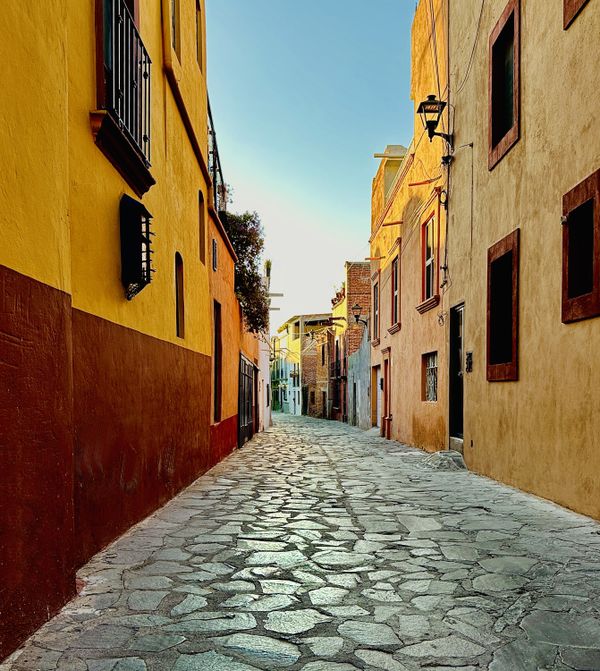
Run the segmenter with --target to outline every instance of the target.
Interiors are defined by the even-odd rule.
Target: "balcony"
[[[212,192],[214,209],[220,216],[227,211],[227,186],[224,181],[220,160],[216,135],[211,109],[209,100],[208,105],[208,112],[209,164],[209,171],[213,185]]]
[[[150,172],[151,144],[150,134],[151,88],[151,61],[125,0],[102,0],[102,25],[98,31],[97,54],[97,97],[99,109],[90,113],[95,142],[140,198],[155,182]]]
[[[331,363],[330,364],[330,378],[333,379],[339,379],[341,376],[341,360],[337,360]]]

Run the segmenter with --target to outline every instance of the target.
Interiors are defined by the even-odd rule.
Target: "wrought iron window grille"
[[[152,267],[152,258],[151,239],[154,234],[150,229],[152,216],[146,209],[143,204],[126,195],[121,198],[120,207],[121,268],[121,279],[127,300],[131,300],[149,284],[155,271]]]
[[[425,354],[425,400],[430,402],[437,401],[438,362],[437,361],[437,352]]]
[[[151,60],[137,29],[134,19],[124,0],[104,0],[104,67],[106,87],[104,106],[117,123],[121,131],[141,155],[146,166],[150,167],[150,82]]]

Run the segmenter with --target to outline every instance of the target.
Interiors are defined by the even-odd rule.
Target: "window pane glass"
[[[513,126],[514,118],[513,98],[514,90],[514,13],[509,19],[493,46],[492,51],[492,142],[495,147]]]
[[[512,349],[513,309],[512,282],[513,260],[513,252],[511,251],[492,262],[490,270],[490,355],[489,364],[511,363],[513,354]]]
[[[589,200],[571,212],[568,219],[568,297],[573,298],[591,293],[593,289],[594,278],[593,273],[594,249],[594,200]]]

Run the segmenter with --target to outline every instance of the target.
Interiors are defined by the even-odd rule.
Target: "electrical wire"
[[[485,0],[481,0],[481,6],[473,45],[467,67],[463,80],[456,90],[456,94],[460,93],[464,86],[469,76],[472,66],[476,47],[478,40],[482,19]]]

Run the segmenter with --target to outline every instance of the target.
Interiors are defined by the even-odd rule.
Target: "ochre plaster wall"
[[[445,317],[449,304],[443,281],[444,248],[446,240],[446,213],[440,202],[440,193],[446,186],[446,172],[440,165],[445,145],[439,137],[430,142],[416,113],[419,102],[431,94],[444,98],[446,89],[446,38],[447,7],[445,0],[435,0],[432,15],[429,2],[420,1],[412,28],[412,69],[411,94],[414,104],[414,137],[386,199],[384,177],[387,159],[382,160],[373,182],[371,252],[372,287],[378,281],[380,290],[379,343],[372,343],[371,366],[382,366],[382,352],[389,348],[390,380],[391,438],[432,451],[445,449],[447,440],[447,363]],[[436,271],[440,284],[440,303],[421,315],[416,309],[422,302],[422,226],[433,215],[436,221]],[[422,355],[434,351],[438,352],[438,393],[436,402],[422,401]],[[392,304],[391,265],[397,255],[400,263],[400,330],[392,328]],[[438,58],[434,58],[432,35],[434,25]],[[438,130],[447,129],[447,115]],[[376,388],[371,401],[376,403]]]
[[[0,14],[0,29],[4,56],[0,60],[3,94],[0,99],[0,163],[2,178],[0,182],[0,264],[63,291],[70,292],[70,250],[68,219],[68,125],[67,92],[68,78],[65,44],[67,35],[66,24],[67,0],[57,0],[44,11],[37,7],[26,11],[21,3],[5,3]]]
[[[83,3],[75,9],[64,0],[49,3],[9,4],[0,15],[0,35],[10,57],[0,61],[5,96],[0,99],[0,132],[2,180],[0,187],[0,383],[0,412],[6,416],[0,443],[10,451],[3,463],[0,489],[10,494],[2,500],[0,527],[6,530],[1,543],[11,560],[0,562],[0,581],[4,585],[0,607],[0,658],[6,654],[66,601],[74,589],[74,569],[130,525],[140,520],[223,456],[209,444],[211,324],[212,307],[207,266],[199,258],[198,191],[210,202],[206,173],[207,147],[206,82],[195,55],[195,0],[181,0],[182,49],[180,65],[169,66],[172,47],[162,13],[171,3],[155,0],[140,3],[140,33],[152,61],[152,173],[156,183],[142,200],[153,216],[155,276],[152,283],[130,302],[125,299],[120,280],[119,200],[124,193],[134,193],[93,141],[89,112],[97,108],[94,1]],[[174,260],[176,250],[184,259],[185,338],[176,337]]]
[[[449,262],[452,279],[451,304],[465,300],[465,350],[473,351],[474,371],[465,376],[465,459],[471,469],[600,519],[600,397],[596,391],[600,372],[600,319],[593,319],[566,325],[561,322],[562,195],[600,167],[600,137],[595,113],[589,111],[590,95],[600,86],[600,73],[591,55],[597,54],[600,29],[600,4],[590,1],[567,30],[563,30],[563,3],[540,0],[521,0],[521,113],[520,140],[491,172],[488,168],[488,37],[506,5],[505,0],[486,1],[470,74],[465,79],[478,19],[476,4],[450,0],[451,103],[455,106],[455,145],[474,144],[457,150],[451,173]],[[486,294],[487,248],[518,227],[520,231],[519,342],[519,381],[486,383]]]
[[[0,100],[0,400],[0,585],[0,661],[74,594],[73,527],[72,360],[68,203],[68,171],[67,64],[65,47],[67,1],[58,0],[49,6],[7,3],[0,13],[0,36],[3,52],[0,67],[3,90]]]
[[[152,61],[151,120],[151,172],[157,182],[141,200],[153,216],[153,265],[156,270],[152,283],[131,301],[126,300],[120,280],[119,201],[123,193],[135,196],[125,181],[95,144],[90,128],[89,111],[96,109],[96,90],[94,22],[94,2],[85,3],[79,10],[68,13],[69,122],[69,160],[70,180],[69,209],[72,249],[73,303],[75,308],[206,355],[211,351],[210,331],[205,316],[211,313],[207,266],[200,262],[198,244],[199,190],[204,194],[205,206],[209,201],[208,186],[196,156],[167,72],[168,59],[172,57],[180,64],[172,49],[168,31],[161,30],[161,1],[144,2],[140,14],[140,34]],[[180,0],[182,31],[181,64],[178,69],[177,85],[185,91],[184,100],[189,117],[197,120],[195,130],[205,163],[207,159],[206,82],[196,60],[195,31],[182,29],[194,25],[195,0]],[[180,252],[184,263],[185,339],[177,338],[175,312],[175,252]]]
[[[207,266],[210,277],[210,287],[212,299],[220,303],[221,309],[222,369],[221,423],[234,417],[235,431],[226,431],[223,426],[220,430],[214,429],[215,441],[219,444],[219,448],[228,452],[237,445],[237,428],[239,373],[239,360],[241,329],[240,306],[234,290],[234,261],[225,244],[219,229],[211,217],[208,229],[208,241]],[[212,261],[212,239],[217,241],[217,271],[213,270]],[[211,333],[213,333],[214,325],[213,312],[211,307]],[[213,409],[214,405],[211,405],[211,424],[215,424]]]

